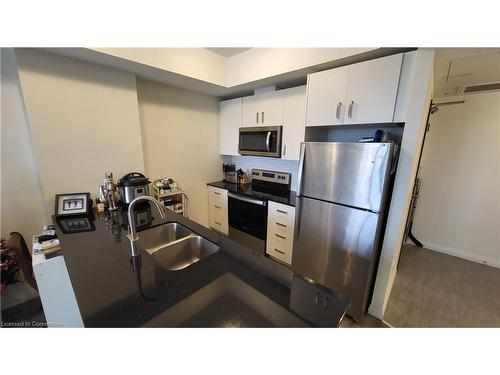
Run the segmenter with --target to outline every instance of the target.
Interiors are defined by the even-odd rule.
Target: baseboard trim
[[[376,306],[375,306],[371,304],[368,309],[368,313],[373,316],[383,321],[384,315],[384,309],[380,307]]]
[[[448,255],[455,256],[460,258],[494,267],[500,268],[500,260],[496,260],[492,258],[480,256],[472,255],[468,253],[462,252],[458,250],[442,246],[427,242],[423,241],[421,242],[427,249],[447,254]]]

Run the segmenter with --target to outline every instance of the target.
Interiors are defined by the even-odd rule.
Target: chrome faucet
[[[141,196],[136,198],[129,204],[128,211],[127,215],[129,224],[129,233],[127,236],[130,241],[132,254],[131,252],[132,257],[139,255],[136,242],[139,237],[137,236],[135,227],[136,225],[135,220],[135,216],[132,214],[134,206],[141,201],[149,201],[153,203],[157,208],[159,212],[162,219],[165,219],[166,216],[161,204],[158,200],[149,196]]]

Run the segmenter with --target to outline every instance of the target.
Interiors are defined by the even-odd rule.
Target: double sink
[[[188,267],[202,259],[207,257],[215,253],[219,250],[219,246],[200,236],[179,223],[174,222],[171,222],[139,232],[138,245],[154,258],[160,265],[168,270],[177,271]]]

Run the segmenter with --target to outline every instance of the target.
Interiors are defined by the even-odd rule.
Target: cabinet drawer
[[[222,200],[227,202],[227,190],[211,186],[208,186],[208,188],[209,198],[214,197],[212,198],[217,198],[222,199]]]
[[[294,222],[295,214],[295,207],[290,206],[270,201],[269,200],[269,205],[268,216],[275,222],[277,221],[283,224],[292,223]]]
[[[335,292],[321,286],[310,283],[295,275],[292,282],[290,302],[290,309],[309,322],[320,327],[338,327],[343,319],[349,305],[349,301]]]
[[[227,235],[228,233],[228,223],[227,216],[222,213],[216,213],[212,211],[211,213],[210,211],[209,223],[210,227],[218,231]]]
[[[292,247],[293,243],[291,240],[285,241],[279,238],[274,236],[274,234],[268,234],[268,240],[266,244],[266,252],[270,255],[283,262],[291,266],[292,254]]]
[[[209,197],[209,210],[216,212],[226,212],[227,214],[227,201],[224,200],[220,198],[213,197]]]
[[[277,233],[290,238],[293,238],[294,222],[293,220],[286,219],[285,221],[282,217],[275,218],[277,217],[272,217],[268,215],[268,232]]]

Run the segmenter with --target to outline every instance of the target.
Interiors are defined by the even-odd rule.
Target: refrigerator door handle
[[[300,196],[302,191],[302,187],[301,183],[302,181],[303,167],[305,156],[306,143],[301,143],[298,172],[297,185],[297,190],[298,194],[296,195]]]
[[[392,161],[391,170],[390,174],[393,175],[396,171],[397,165],[399,158],[399,147],[396,145],[395,144],[393,151]]]

